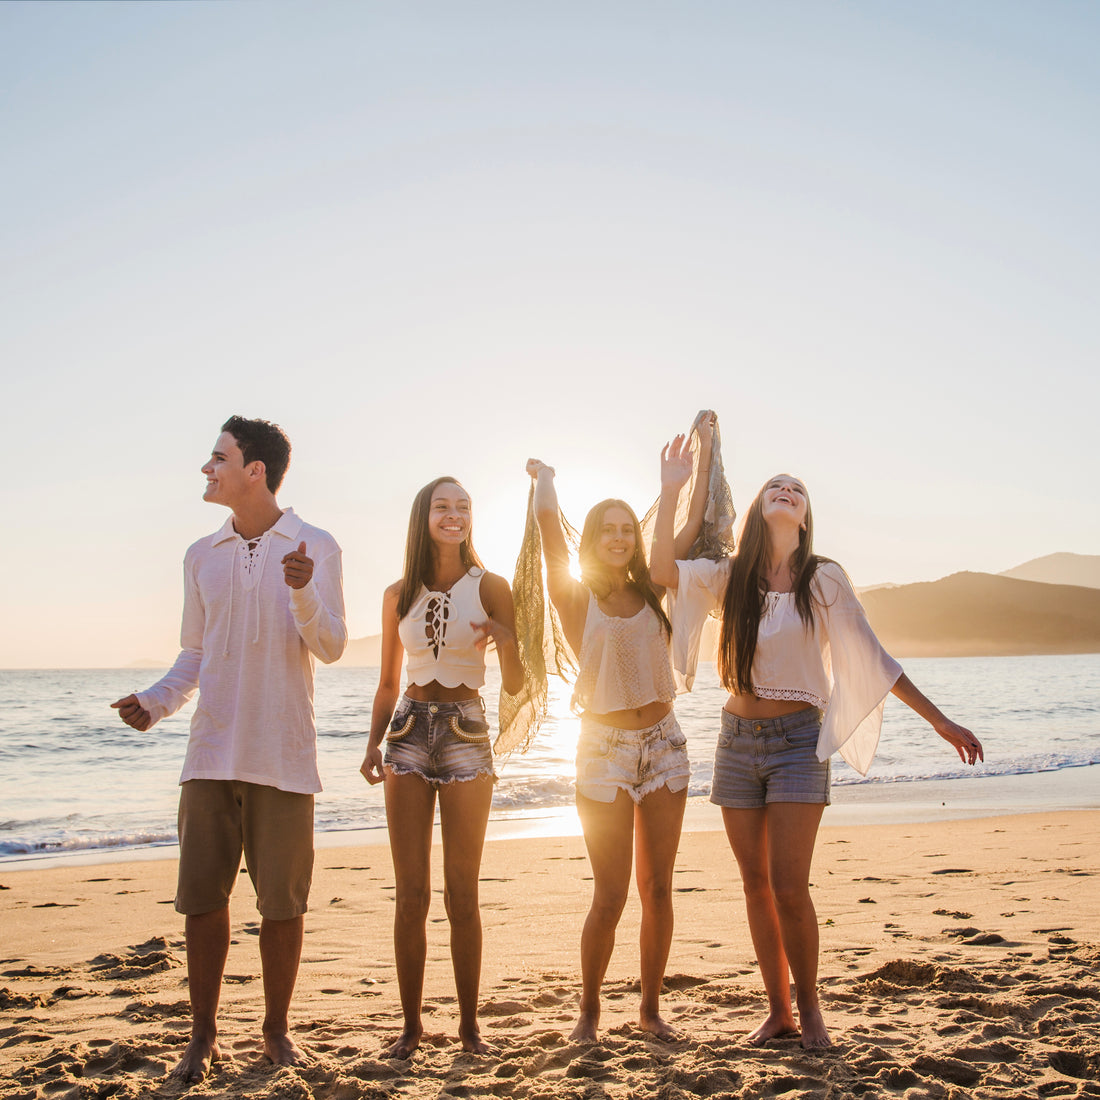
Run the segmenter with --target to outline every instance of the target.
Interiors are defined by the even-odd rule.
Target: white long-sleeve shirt
[[[288,507],[275,525],[258,539],[248,543],[234,529],[231,516],[217,533],[196,541],[185,554],[181,652],[169,673],[137,698],[155,722],[179,710],[195,692],[199,692],[180,782],[192,779],[239,780],[299,793],[320,792],[313,703],[314,656],[329,664],[341,656],[347,644],[340,547],[327,532],[306,524]],[[304,542],[315,567],[312,578],[302,589],[292,589],[285,583],[281,558]]]
[[[831,561],[819,564],[811,585],[815,613],[812,627],[807,630],[798,613],[793,593],[766,593],[751,674],[753,693],[760,698],[806,701],[825,710],[816,753],[823,762],[836,751],[861,774],[867,775],[878,744],[885,700],[903,669],[881,646],[843,569]],[[703,559],[678,562],[679,578],[677,590],[669,592],[673,640],[673,663],[679,684],[690,691],[698,659],[701,631],[708,614],[723,606],[730,570],[729,557],[716,562]]]

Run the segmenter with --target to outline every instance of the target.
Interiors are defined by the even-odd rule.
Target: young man
[[[179,815],[180,868],[175,908],[185,915],[188,979],[193,1021],[191,1042],[171,1075],[191,1084],[202,1079],[218,1056],[216,1011],[230,939],[229,901],[243,851],[261,915],[260,948],[265,1001],[264,1051],[275,1065],[298,1064],[306,1057],[289,1035],[288,1011],[298,969],[313,861],[313,799],[320,788],[312,705],[314,656],[329,664],[342,656],[346,643],[340,549],[331,536],[278,506],[276,494],[290,459],[290,442],[278,425],[234,416],[225,423],[203,472],[207,480],[204,500],[229,507],[233,513],[218,532],[191,545],[184,558],[185,594],[179,657],[167,675],[152,687],[111,704],[127,724],[142,731],[178,709],[199,689],[182,775]]]

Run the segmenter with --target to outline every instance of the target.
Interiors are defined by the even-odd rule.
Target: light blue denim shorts
[[[576,762],[577,773],[576,792],[589,799],[604,803],[612,803],[620,790],[626,790],[636,804],[648,794],[666,785],[673,793],[688,787],[690,771],[685,737],[672,710],[660,722],[644,729],[632,730],[613,727],[582,717]]]
[[[485,775],[495,778],[491,744],[483,699],[478,698],[450,703],[415,701],[403,695],[396,709],[386,736],[383,760],[385,765],[397,775],[416,774],[436,789],[443,784],[469,780]]]
[[[710,801],[720,806],[734,808],[758,808],[774,802],[830,804],[830,761],[818,761],[816,752],[822,717],[821,710],[812,706],[778,718],[753,720],[740,718],[723,709],[721,717],[721,730],[716,748]]]

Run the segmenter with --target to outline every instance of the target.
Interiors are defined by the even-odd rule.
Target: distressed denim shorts
[[[822,717],[822,711],[814,706],[773,719],[744,719],[722,710],[721,730],[716,749],[710,801],[720,806],[734,808],[759,808],[774,802],[830,804],[830,761],[818,761],[816,752]]]
[[[450,703],[415,701],[403,695],[396,709],[386,736],[383,757],[384,765],[397,775],[416,774],[434,788],[453,782],[471,780],[483,775],[495,778],[491,744],[483,699],[478,698]]]
[[[685,789],[689,783],[690,771],[685,737],[672,710],[660,722],[644,729],[633,730],[611,727],[582,716],[576,763],[577,770],[576,791],[585,798],[604,803],[612,803],[620,790],[626,790],[636,804],[653,791],[667,785],[672,793]]]

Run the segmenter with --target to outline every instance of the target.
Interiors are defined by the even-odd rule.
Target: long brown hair
[[[455,477],[444,476],[435,479],[419,490],[414,499],[411,509],[406,543],[403,573],[397,608],[398,619],[404,618],[415,601],[421,586],[428,586],[431,580],[434,566],[433,548],[428,521],[433,493],[441,484],[452,483],[465,492],[464,488]],[[467,536],[460,546],[461,561],[467,570],[474,567],[485,567],[472,545],[472,520]]]
[[[578,554],[582,583],[599,598],[604,597],[612,590],[608,567],[596,556],[596,547],[600,537],[606,511],[612,507],[622,508],[630,517],[634,528],[635,551],[627,567],[628,578],[656,614],[667,636],[671,638],[671,625],[661,605],[660,599],[651,579],[644,549],[644,540],[639,522],[632,508],[621,499],[609,498],[597,504],[587,514],[580,537]]]
[[[731,566],[722,609],[722,621],[718,651],[718,671],[722,684],[734,694],[752,694],[753,688],[751,676],[767,585],[764,576],[768,543],[767,529],[762,512],[764,492],[775,479],[771,478],[762,488],[750,505],[741,522],[735,551],[730,560]],[[791,569],[796,608],[805,627],[811,629],[814,619],[812,582],[819,564],[831,560],[812,553],[813,521],[808,493],[806,499],[805,529],[799,531],[799,543],[791,558]]]

